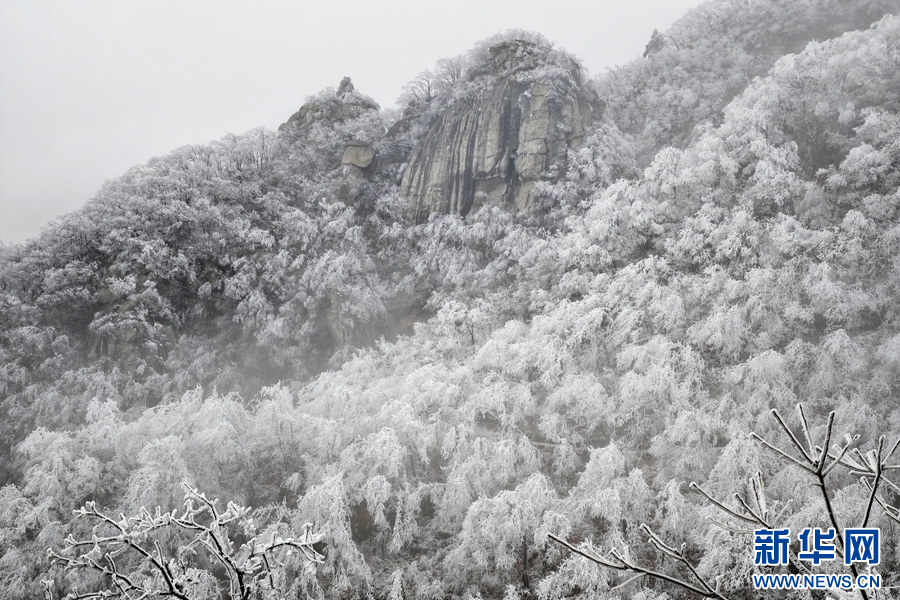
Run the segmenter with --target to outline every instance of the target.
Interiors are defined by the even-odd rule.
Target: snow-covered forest
[[[646,52],[621,68],[589,77],[574,58],[534,32],[507,31],[425,71],[407,86],[401,110],[381,109],[348,80],[311,98],[276,132],[261,129],[175,150],[110,181],[81,209],[47,226],[38,238],[0,252],[0,598],[145,598],[602,599],[899,597],[900,572],[900,477],[883,467],[900,433],[900,6],[897,0],[714,0],[649,39]],[[881,527],[881,592],[757,591],[750,584],[754,572],[844,572],[842,562],[777,568],[755,565],[750,510],[778,528]],[[453,155],[431,156],[429,143],[493,95],[513,98],[511,110],[559,115],[558,136],[529,142],[546,162],[532,178],[521,153],[497,174],[453,171]],[[417,174],[442,161],[469,194],[446,210],[426,203],[413,208]],[[843,465],[807,472],[749,434],[814,463],[827,434],[835,449],[851,443]],[[624,560],[701,588],[702,594],[658,577],[604,567],[549,539],[551,534],[584,551]],[[683,556],[675,559],[649,540],[648,530]],[[803,403],[809,441],[795,406]]]

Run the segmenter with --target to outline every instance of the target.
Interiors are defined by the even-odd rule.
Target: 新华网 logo
[[[844,565],[859,563],[870,566],[877,566],[880,561],[880,530],[876,528],[844,528],[841,553],[835,544],[838,540],[835,529],[805,528],[797,536],[800,548],[796,559],[818,566],[827,561],[835,561],[842,553]],[[836,587],[844,588],[879,589],[881,584],[881,576],[873,572],[859,574],[855,580],[851,575],[829,574],[753,574],[754,587],[758,589],[824,589]],[[776,529],[758,529],[754,531],[754,566],[778,566],[788,564],[791,541],[790,528]]]

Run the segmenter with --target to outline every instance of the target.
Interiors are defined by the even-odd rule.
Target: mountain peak
[[[526,208],[533,203],[532,189],[538,181],[557,181],[566,171],[566,150],[579,148],[587,128],[602,114],[604,105],[592,88],[585,84],[581,66],[574,57],[554,48],[540,36],[531,33],[529,39],[521,36],[488,40],[470,54],[470,68],[413,152],[401,183],[401,195],[409,199],[414,220],[422,223],[434,212],[466,215],[492,196],[517,208]]]

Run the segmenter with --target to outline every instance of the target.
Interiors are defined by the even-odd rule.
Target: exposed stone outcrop
[[[315,97],[308,99],[306,103],[283,124],[279,127],[279,131],[287,133],[291,132],[296,133],[307,131],[316,123],[324,121],[333,124],[343,121],[356,118],[368,111],[379,109],[378,105],[370,98],[356,91],[349,77],[344,77],[336,92],[324,92]]]
[[[279,136],[283,147],[289,148],[286,153],[298,164],[308,163],[308,171],[339,169],[340,176],[333,181],[336,197],[351,206],[357,199],[361,183],[371,177],[376,167],[376,153],[371,144],[356,137],[358,131],[353,125],[380,108],[372,99],[356,91],[349,77],[344,77],[336,91],[329,89],[311,98],[279,128]]]
[[[643,55],[644,59],[661,51],[666,45],[666,38],[658,30],[654,29],[650,40],[646,46]]]
[[[375,156],[375,150],[368,144],[358,140],[352,139],[347,142],[341,163],[343,165],[350,165],[363,170],[367,169],[373,163]]]
[[[533,203],[532,188],[541,179],[555,179],[564,174],[566,149],[579,147],[586,129],[602,112],[603,104],[592,89],[582,84],[580,67],[573,61],[569,70],[535,69],[535,63],[540,64],[542,53],[557,52],[555,66],[559,63],[557,51],[523,41],[507,41],[490,49],[491,71],[479,80],[483,88],[450,103],[414,150],[401,182],[401,194],[410,200],[412,214],[416,222],[424,222],[432,212],[467,214],[477,207],[483,194],[497,196],[518,208],[525,208]]]

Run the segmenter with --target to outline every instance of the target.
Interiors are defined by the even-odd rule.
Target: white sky
[[[13,244],[35,236],[51,219],[82,206],[99,188],[103,181],[187,143],[206,143],[229,132],[240,133],[261,125],[274,129],[300,107],[305,98],[350,76],[358,90],[391,107],[407,82],[441,58],[462,54],[480,40],[513,27],[537,31],[580,58],[592,74],[640,56],[654,28],[663,30],[700,0],[407,0],[281,1],[187,0],[0,0],[0,241]]]

